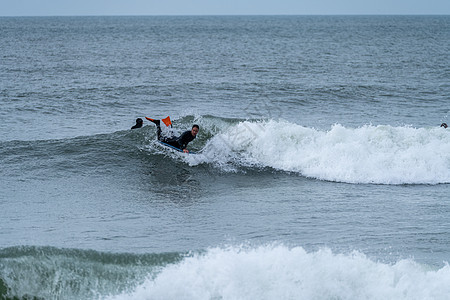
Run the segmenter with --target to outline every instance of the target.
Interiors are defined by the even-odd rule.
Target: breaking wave
[[[168,265],[155,277],[149,278],[132,291],[108,298],[117,300],[126,299],[289,299],[446,299],[450,291],[448,283],[450,276],[450,269],[448,265],[436,270],[418,264],[411,260],[402,260],[392,265],[376,262],[357,252],[346,255],[333,253],[327,249],[309,253],[301,247],[289,248],[280,244],[280,246],[263,246],[248,249],[240,247],[218,248],[209,249],[206,253],[191,256],[176,264]]]
[[[107,299],[111,300],[132,299],[136,300],[143,299],[447,299],[450,292],[450,266],[446,263],[440,267],[420,264],[409,258],[391,263],[375,261],[358,252],[343,254],[334,253],[326,248],[310,252],[299,246],[291,247],[280,244],[269,245],[216,247],[197,252],[149,254],[114,254],[91,250],[62,249],[47,247],[13,247],[0,250],[0,299]]]
[[[201,156],[185,158],[192,165],[206,163],[215,165],[226,171],[232,171],[239,167],[272,168],[278,170],[297,173],[307,177],[331,181],[351,183],[398,184],[429,184],[450,183],[450,132],[442,128],[426,128],[398,127],[387,125],[372,126],[368,125],[357,128],[348,128],[337,124],[326,130],[310,128],[284,121],[241,121],[227,126],[208,140],[203,148]]]

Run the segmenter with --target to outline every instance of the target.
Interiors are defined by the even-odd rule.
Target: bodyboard
[[[184,153],[182,149],[178,148],[164,142],[158,140],[158,142],[162,145],[166,147],[168,147],[179,152]],[[197,154],[197,153],[193,151],[189,151],[188,154]]]

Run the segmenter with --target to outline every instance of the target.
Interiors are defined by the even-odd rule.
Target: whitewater
[[[310,253],[299,247],[290,248],[282,245],[269,245],[255,248],[235,247],[207,249],[206,253],[190,255],[178,263],[164,267],[160,272],[149,278],[130,293],[106,298],[107,299],[270,299],[441,299],[447,299],[450,292],[450,267],[446,265],[440,269],[434,270],[418,264],[411,260],[403,260],[391,265],[370,260],[358,251],[347,255],[333,254],[330,250],[325,249]]]
[[[233,165],[261,168],[268,167],[278,170],[297,173],[301,175],[322,180],[351,183],[396,184],[429,184],[450,183],[450,134],[443,127],[415,128],[409,126],[395,127],[388,125],[367,125],[357,128],[347,128],[339,124],[334,125],[328,130],[319,130],[284,121],[242,121],[213,136],[204,146],[200,157],[191,156],[187,159],[190,164],[208,163],[219,166],[224,170],[234,170]]]

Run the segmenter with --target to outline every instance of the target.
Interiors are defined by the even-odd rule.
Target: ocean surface
[[[140,17],[0,17],[0,299],[450,299],[450,130],[439,126],[450,119],[450,16],[150,16]],[[175,135],[198,123],[201,132],[188,148],[200,154],[179,154],[157,144],[155,126],[147,120],[141,129],[130,130],[137,118],[171,118]]]

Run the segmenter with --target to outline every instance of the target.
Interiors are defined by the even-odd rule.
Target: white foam
[[[305,176],[325,180],[353,183],[402,184],[427,184],[450,183],[450,131],[439,127],[433,128],[420,128],[367,125],[359,128],[347,128],[338,124],[325,131],[309,128],[283,121],[252,122],[245,121],[229,127],[209,140],[204,149],[202,158],[198,157],[188,163],[196,164],[205,162],[215,164],[225,169],[234,170],[229,165],[270,167],[279,170],[299,173]]]
[[[234,247],[209,249],[206,253],[186,258],[180,263],[167,266],[154,278],[149,278],[132,292],[114,296],[108,299],[264,299],[421,299],[447,299],[450,294],[450,268],[447,264],[440,269],[433,270],[429,267],[418,264],[411,260],[402,260],[392,265],[373,261],[357,251],[348,255],[335,254],[326,249],[310,253],[299,247],[289,248],[282,245],[276,246],[262,246],[255,248]]]

